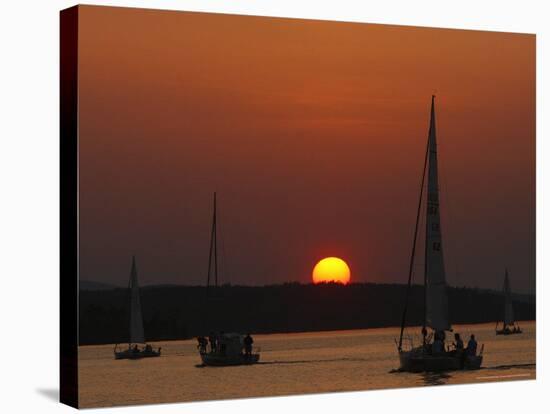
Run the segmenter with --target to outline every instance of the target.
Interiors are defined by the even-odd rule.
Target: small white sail
[[[130,303],[130,343],[145,343],[142,314],[141,309],[139,289],[135,257],[132,257],[132,266],[130,278],[130,296],[131,294]]]
[[[505,299],[504,319],[503,321],[505,326],[509,325],[513,325],[515,323],[511,292],[508,273],[506,268],[505,273],[504,285],[503,288]]]
[[[426,324],[434,330],[447,330],[451,329],[448,316],[448,302],[447,293],[440,221],[438,174],[436,132],[434,101],[434,97],[432,97],[430,126],[429,131],[428,185],[427,190],[426,227],[426,244],[425,248],[426,258]]]

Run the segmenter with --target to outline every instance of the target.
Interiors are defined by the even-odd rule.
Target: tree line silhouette
[[[263,333],[275,333],[374,328],[400,325],[406,294],[406,286],[398,284],[352,284],[345,286],[333,283],[317,285],[293,283],[279,285],[257,286],[239,286],[225,285],[207,290],[201,286],[150,286],[141,288],[141,300],[145,334],[148,341],[185,339],[199,335],[206,335],[212,331]],[[81,345],[115,343],[124,343],[128,341],[129,301],[128,290],[120,288],[105,290],[81,290],[79,300],[79,340]],[[470,323],[495,322],[503,317],[504,298],[500,292],[455,287],[448,289],[451,323]],[[409,300],[408,325],[422,325],[424,293],[422,286],[414,285]],[[535,304],[533,300],[514,300],[514,308],[517,320],[535,320]]]

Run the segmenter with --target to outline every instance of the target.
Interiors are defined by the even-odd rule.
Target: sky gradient
[[[423,158],[428,132],[430,97],[435,92],[441,191],[442,227],[448,284],[501,289],[506,265],[514,291],[535,293],[535,41],[534,35],[147,10],[81,6],[79,33],[79,130],[80,278],[125,285],[129,276],[132,254],[136,254],[140,283],[205,284],[213,191],[218,192],[221,283],[261,285],[289,281],[309,282],[315,262],[326,256],[339,256],[350,265],[352,282],[406,283]],[[421,259],[414,279],[421,281]]]

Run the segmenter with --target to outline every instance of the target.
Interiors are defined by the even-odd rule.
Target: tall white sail
[[[130,339],[129,343],[145,343],[144,335],[143,322],[141,309],[139,289],[135,257],[132,257],[132,265],[130,279]]]
[[[434,97],[432,96],[429,136],[428,180],[427,191],[426,226],[425,264],[426,278],[426,325],[435,330],[447,330],[451,329],[448,316],[448,303],[442,242],[440,219],[437,152]]]
[[[508,325],[513,325],[515,321],[514,320],[514,313],[513,309],[511,292],[508,273],[507,268],[505,271],[505,276],[503,289],[505,298],[504,320],[503,321],[505,326]]]

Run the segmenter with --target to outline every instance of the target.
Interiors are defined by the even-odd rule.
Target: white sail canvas
[[[509,280],[508,271],[506,270],[505,274],[504,287],[503,287],[505,298],[505,304],[504,319],[503,321],[505,326],[508,325],[513,325],[515,321],[514,318],[514,313],[511,294],[510,284]]]
[[[142,316],[140,298],[136,264],[134,256],[132,263],[132,266],[130,280],[130,334],[129,343],[145,343],[144,335],[143,320]]]
[[[448,330],[451,328],[448,316],[447,283],[446,285],[440,218],[439,198],[437,152],[436,133],[434,99],[432,96],[431,116],[429,134],[428,183],[426,217],[426,306],[426,322],[428,326],[435,330]]]

